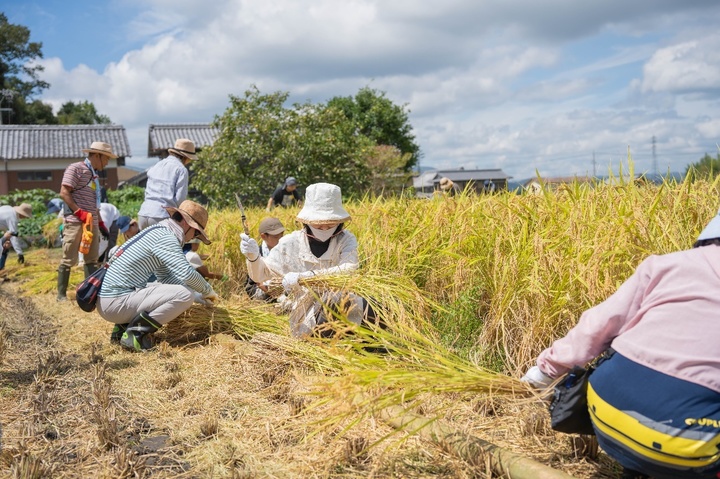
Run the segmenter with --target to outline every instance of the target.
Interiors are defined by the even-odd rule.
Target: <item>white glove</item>
[[[202,298],[208,306],[214,306],[219,301],[219,297],[218,295],[215,291],[211,291],[211,292],[203,296],[202,297]]]
[[[203,298],[202,294],[198,292],[194,292],[193,294],[194,298],[194,302],[203,305],[207,305],[207,303]]]
[[[255,261],[259,256],[259,246],[256,240],[250,237],[243,232],[240,236],[241,240],[240,245],[240,250],[245,256],[249,261]]]
[[[315,273],[312,271],[308,271],[304,272],[290,272],[284,275],[282,280],[282,284],[285,291],[289,292],[299,285],[299,280],[315,276]]]
[[[554,380],[554,379],[545,374],[541,370],[538,366],[532,366],[520,380],[527,383],[533,387],[542,390],[547,388]]]

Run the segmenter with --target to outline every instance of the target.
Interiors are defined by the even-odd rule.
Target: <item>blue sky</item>
[[[569,0],[463,0],[382,2],[378,0],[220,0],[200,2],[193,0],[99,0],[91,1],[23,0],[1,6],[10,22],[30,27],[32,40],[43,42],[43,78],[52,85],[40,97],[56,107],[69,100],[92,100],[100,112],[127,129],[133,155],[128,164],[142,169],[155,161],[145,157],[149,123],[208,122],[226,109],[229,94],[240,95],[254,84],[264,93],[288,91],[292,102],[324,102],[337,95],[350,96],[366,85],[384,92],[397,104],[406,103],[425,167],[501,168],[516,179],[532,177],[537,169],[544,176],[604,174],[626,162],[629,147],[637,171],[680,171],[706,154],[718,154],[720,77],[720,3],[707,0],[651,0],[584,2]],[[656,154],[653,161],[651,137],[655,137]]]

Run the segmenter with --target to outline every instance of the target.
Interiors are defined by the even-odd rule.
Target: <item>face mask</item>
[[[321,242],[325,242],[329,240],[335,233],[337,227],[324,230],[318,229],[308,225],[312,236],[316,239]]]

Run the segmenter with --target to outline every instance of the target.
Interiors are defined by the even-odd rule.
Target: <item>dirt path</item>
[[[394,446],[366,447],[392,432],[391,427],[371,419],[347,432],[319,430],[315,422],[330,411],[315,410],[309,415],[303,409],[308,400],[302,393],[312,374],[286,353],[264,341],[241,341],[224,334],[215,334],[192,343],[161,343],[154,351],[142,354],[131,353],[109,343],[110,326],[95,313],[84,313],[72,302],[56,303],[52,292],[23,296],[23,278],[0,284],[0,477],[36,478],[225,477],[234,478],[285,477],[414,477],[487,478],[484,464],[472,465],[447,454],[434,445],[412,438]],[[491,440],[513,446],[512,434],[524,435],[525,444],[517,444],[516,452],[531,450],[534,457],[579,477],[594,478],[615,477],[608,460],[599,466],[572,457],[567,447],[541,427],[527,434],[527,424],[496,417],[497,410],[487,417],[486,401],[465,404],[466,413],[458,415],[459,423]]]

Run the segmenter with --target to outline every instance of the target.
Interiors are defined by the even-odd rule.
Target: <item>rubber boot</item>
[[[113,327],[110,338],[110,343],[120,343],[120,341],[127,328],[128,322],[124,324],[115,324]]]
[[[91,263],[87,264],[87,262],[84,266],[84,272],[85,278],[87,278],[95,272],[98,268],[98,264],[96,263]]]
[[[66,294],[71,272],[71,268],[63,265],[60,265],[58,269],[58,273],[57,288],[58,292],[57,297],[57,301],[67,301],[67,298]]]
[[[133,318],[127,326],[126,330],[122,335],[120,343],[125,348],[135,351],[143,351],[151,348],[152,344],[149,335],[160,329],[161,325],[151,318],[148,312],[144,311]]]

